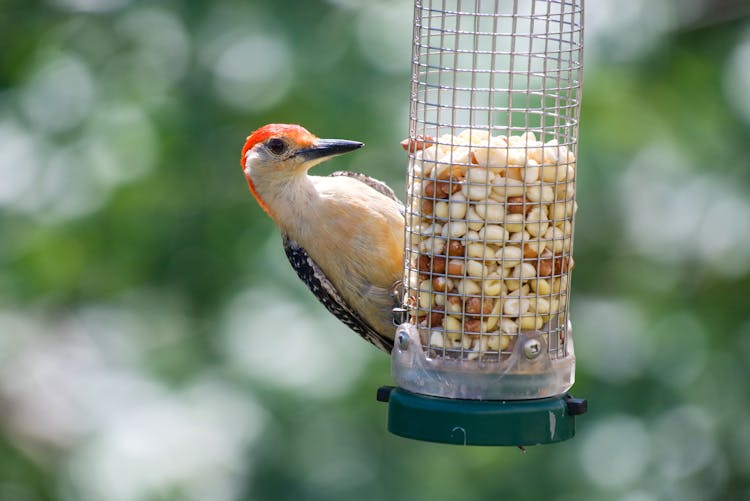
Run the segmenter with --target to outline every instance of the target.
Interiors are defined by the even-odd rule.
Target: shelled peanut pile
[[[440,352],[458,353],[467,359],[510,350],[517,334],[522,331],[557,331],[556,317],[567,310],[567,290],[573,262],[571,257],[572,219],[575,212],[575,155],[554,140],[542,144],[531,131],[515,136],[490,136],[488,132],[476,129],[438,138],[424,137],[401,143],[414,156],[408,224],[408,231],[412,246],[407,263],[407,289],[412,322],[419,324],[424,344]]]

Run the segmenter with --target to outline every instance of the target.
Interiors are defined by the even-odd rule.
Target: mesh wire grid
[[[541,346],[553,360],[569,355],[568,308],[575,209],[576,154],[582,73],[583,0],[415,0],[411,104],[408,149],[409,161],[404,295],[410,323],[418,325],[423,348],[429,357],[499,362],[510,356],[521,333],[537,333],[545,339]]]

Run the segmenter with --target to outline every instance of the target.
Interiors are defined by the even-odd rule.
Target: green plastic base
[[[575,414],[586,412],[586,402],[566,395],[535,400],[493,401],[463,400],[432,397],[409,392],[400,388],[388,389],[379,400],[388,401],[388,430],[395,435],[417,440],[458,445],[519,446],[554,443],[572,438],[575,433]]]

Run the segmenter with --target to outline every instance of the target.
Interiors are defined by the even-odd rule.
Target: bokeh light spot
[[[697,172],[692,160],[679,151],[676,146],[668,142],[657,142],[646,147],[638,153],[621,177],[619,199],[625,225],[627,245],[641,255],[655,261],[670,264],[698,259],[722,275],[732,277],[744,275],[750,268],[750,204],[745,195],[738,191],[738,183]]]
[[[651,346],[647,321],[643,312],[637,303],[619,299],[592,298],[579,295],[573,304],[574,334],[578,363],[582,369],[605,381],[614,382],[625,382],[641,376],[648,365]]]
[[[713,421],[710,414],[700,407],[688,405],[684,405],[670,410],[661,415],[656,422],[652,439],[654,446],[655,463],[659,472],[670,482],[684,478],[707,466],[714,458],[716,454],[716,444],[712,429]]]
[[[307,395],[329,397],[342,394],[354,384],[364,369],[367,345],[322,309],[311,311],[301,306],[283,291],[274,289],[249,289],[237,295],[228,306],[223,321],[223,350],[232,365],[251,377],[268,385],[285,389],[302,391]]]
[[[53,133],[64,131],[81,124],[92,108],[96,94],[96,82],[87,65],[79,58],[72,54],[61,53],[45,58],[32,72],[28,80],[22,88],[20,103],[25,115],[37,130]]]
[[[38,176],[40,169],[40,146],[30,133],[12,120],[0,122],[0,178],[0,205],[13,206],[24,194]]]
[[[129,78],[133,78],[146,97],[151,98],[170,89],[184,75],[188,68],[191,48],[189,35],[182,22],[173,12],[157,7],[144,7],[126,13],[117,25],[117,30],[134,45],[134,49],[125,59],[130,71]]]
[[[748,28],[745,34],[734,49],[729,59],[725,68],[724,81],[724,91],[732,109],[739,113],[746,122],[750,125],[750,93],[747,92],[750,87],[750,28]]]
[[[386,73],[401,73],[408,74],[410,66],[412,23],[412,6],[407,2],[393,3],[375,3],[370,4],[359,13],[357,24],[357,32],[360,54],[375,68]]]
[[[229,42],[218,56],[213,67],[215,79],[214,86],[217,97],[228,106],[247,111],[261,111],[273,107],[289,92],[294,74],[291,53],[286,41],[278,35],[254,33]]]
[[[149,117],[138,105],[127,102],[112,102],[98,107],[90,123],[87,137],[92,140],[87,149],[92,156],[98,156],[100,161],[91,163],[96,176],[104,185],[113,186],[140,178],[153,168],[158,159],[159,137]]]
[[[589,428],[581,444],[581,460],[584,471],[587,477],[593,484],[606,488],[623,488],[637,483],[639,479],[649,466],[651,455],[650,439],[646,430],[640,419],[632,416],[615,414],[611,415],[596,423],[589,423]]]
[[[655,321],[650,329],[653,339],[653,346],[650,367],[653,377],[667,385],[676,388],[687,388],[699,378],[706,368],[708,348],[707,332],[693,313],[686,311],[677,311]]]
[[[52,3],[56,4],[61,7],[74,11],[87,12],[105,12],[115,10],[123,7],[128,4],[131,0],[52,0]]]

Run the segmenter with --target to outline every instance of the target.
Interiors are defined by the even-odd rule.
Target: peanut
[[[429,237],[421,242],[420,241],[419,247],[422,252],[435,255],[442,255],[445,249],[446,243],[445,239],[433,237]]]
[[[525,167],[521,173],[523,181],[527,184],[533,183],[539,180],[539,175],[540,169],[536,161],[532,159],[528,159]]]
[[[500,337],[499,333],[493,333],[483,337],[481,346],[480,350],[483,352],[492,351],[498,351],[500,343]]]
[[[451,259],[453,260],[448,261],[447,265],[447,269],[448,275],[453,276],[457,276],[459,277],[464,275],[464,271],[465,267],[463,260]]]
[[[526,131],[519,136],[519,142],[527,147],[537,143],[536,134],[532,131]]]
[[[542,257],[537,264],[538,276],[541,277],[547,277],[551,276],[553,271],[554,267],[552,260],[554,256],[548,251],[544,251],[541,257]]]
[[[469,230],[463,238],[464,241],[470,242],[474,241],[475,242],[479,242],[480,240],[478,232],[474,230]]]
[[[547,242],[544,240],[529,240],[524,245],[524,258],[535,258],[546,250]]]
[[[449,218],[450,212],[450,207],[448,202],[442,201],[435,204],[434,203],[433,214],[436,218],[445,219]]]
[[[457,220],[465,218],[468,207],[468,203],[462,193],[459,192],[454,194],[450,199],[449,208],[449,214],[450,218]]]
[[[425,197],[434,198],[446,198],[447,196],[443,191],[439,189],[436,181],[428,180],[423,183],[423,192]]]
[[[544,164],[557,164],[561,158],[567,158],[567,151],[565,147],[559,147],[557,139],[552,139],[544,144],[542,151]]]
[[[518,324],[514,321],[508,318],[502,318],[499,323],[500,331],[507,335],[516,335],[519,333],[519,329]]]
[[[458,240],[450,240],[448,244],[448,256],[464,256],[465,252],[465,248],[463,244]]]
[[[542,314],[546,314],[550,312],[550,302],[543,297],[533,296],[530,300],[531,303],[530,308],[534,312]]]
[[[529,309],[529,300],[517,297],[512,296],[503,300],[503,313],[511,317],[518,317],[525,314]]]
[[[575,177],[575,169],[574,164],[570,164],[564,169],[565,175],[564,180],[570,181],[574,179]]]
[[[552,285],[552,289],[554,293],[559,293],[567,291],[568,287],[568,279],[567,275],[562,275],[561,277],[555,278]]]
[[[491,313],[493,309],[493,301],[490,299],[482,299],[478,297],[470,297],[466,299],[465,306],[465,312],[470,315],[476,316],[481,315],[485,315]]]
[[[500,316],[502,308],[502,300],[496,300],[489,314],[485,319],[485,331],[489,331],[495,328],[500,320]]]
[[[507,214],[505,218],[505,228],[508,232],[513,233],[520,232],[524,230],[524,214]]]
[[[571,217],[574,213],[575,209],[575,202],[571,200],[569,201],[563,201],[550,204],[550,217],[556,224],[561,220]]]
[[[428,148],[434,144],[434,139],[430,136],[424,135],[417,135],[416,137],[404,139],[400,144],[404,150],[411,153]]]
[[[478,333],[482,331],[482,323],[480,319],[474,318],[464,318],[464,330],[467,332],[473,332]],[[463,336],[467,339],[470,339],[469,336]]]
[[[501,277],[497,279],[486,277],[483,283],[483,288],[485,295],[490,296],[498,296],[502,294],[503,290],[503,281]]]
[[[432,259],[432,272],[437,274],[441,274],[445,273],[446,269],[446,258],[439,256],[434,256]]]
[[[517,166],[516,168],[510,167],[507,169],[520,173],[520,168],[526,164],[526,158],[527,160],[525,145],[521,145],[519,142],[514,140],[515,136],[512,136],[509,140],[509,146],[507,156],[507,162],[508,166]],[[509,173],[505,176],[512,177]],[[516,179],[521,179],[521,177],[517,177]]]
[[[473,207],[476,214],[488,223],[502,221],[504,217],[504,209],[502,205],[494,201],[489,201],[481,203],[476,203]]]
[[[569,221],[565,220],[557,224],[557,227],[562,230],[564,234],[566,237],[570,237],[572,234],[572,223]]]
[[[521,316],[519,324],[522,330],[537,330],[541,328],[543,324],[543,320],[540,316],[532,315],[525,315]]]
[[[417,269],[422,272],[429,272],[431,269],[431,260],[430,256],[423,254],[419,254],[417,261]]]
[[[557,187],[555,193],[556,201],[569,201],[574,200],[575,194],[575,182],[569,182],[567,183],[560,183]]]
[[[445,277],[441,276],[437,276],[432,279],[432,290],[439,292],[446,292],[444,291],[449,290],[454,286],[451,280]]]
[[[438,223],[432,223],[434,224],[429,224],[425,226],[424,225],[420,226],[420,236],[426,237],[436,235],[440,235],[442,230],[442,226]]]
[[[536,270],[531,264],[527,263],[522,263],[515,267],[511,273],[511,277],[523,281],[536,277]]]
[[[558,297],[551,297],[550,300],[550,314],[555,314],[559,312],[560,310],[560,302]]]
[[[504,335],[501,337],[500,346],[500,351],[504,351],[508,349],[510,345],[510,339],[511,339],[509,335]]]
[[[493,178],[494,178],[494,174],[489,170],[485,168],[481,167],[470,167],[466,173],[466,182],[470,184],[485,185],[490,184]]]
[[[520,263],[523,256],[523,253],[519,247],[508,245],[507,246],[500,248],[495,255],[500,265],[505,268],[511,268]]]
[[[509,243],[521,245],[519,244],[523,241],[527,241],[531,239],[531,236],[527,232],[523,231],[524,232],[515,232],[510,234]]]
[[[535,207],[526,215],[526,223],[525,230],[533,237],[537,237],[544,234],[550,224],[547,220],[546,207],[541,208],[539,207]]]
[[[484,220],[478,215],[474,206],[472,206],[467,209],[466,218],[469,229],[476,231],[482,228],[484,224]]]
[[[456,291],[463,296],[480,294],[481,290],[479,286],[476,281],[466,278],[465,278],[458,281],[456,285]]]
[[[524,196],[516,196],[507,198],[507,210],[509,214],[523,214],[526,200]]]
[[[548,164],[544,163],[540,170],[540,176],[542,181],[551,183],[558,182],[564,180],[565,174],[565,166],[560,166],[556,164]]]
[[[486,200],[489,196],[492,186],[488,184],[475,184],[465,183],[461,185],[461,191],[464,196],[469,200]]]
[[[464,129],[459,135],[455,137],[461,141],[461,144],[479,144],[486,143],[490,136],[489,130],[479,129]]]
[[[551,187],[547,185],[535,184],[536,185],[529,186],[526,191],[526,196],[529,201],[534,202],[539,202],[550,203],[554,201],[554,191]]]
[[[522,182],[516,179],[501,177],[496,177],[494,181],[492,190],[494,195],[496,195],[500,200],[504,200],[510,197],[519,197],[524,195],[524,187]]]
[[[547,246],[553,253],[557,254],[562,252],[567,249],[565,249],[565,236],[564,231],[554,226],[550,226],[546,231],[543,238],[547,241]],[[569,249],[569,243],[568,246]]]
[[[505,136],[490,137],[489,147],[481,147],[487,144],[486,140],[481,143],[476,143],[478,147],[474,147],[473,152],[477,165],[485,166],[491,168],[499,168],[507,166],[507,142]]]
[[[562,255],[558,256],[556,255],[553,260],[554,264],[554,271],[555,275],[560,275],[568,272],[569,266],[571,265],[570,258]]]
[[[460,333],[461,329],[461,324],[459,320],[452,316],[449,315],[444,317],[442,323],[445,330],[449,335],[453,333]]]
[[[509,235],[507,231],[503,227],[499,225],[494,225],[488,224],[481,228],[478,232],[480,239],[486,242],[493,243],[501,243],[509,239]]]
[[[453,295],[449,295],[445,309],[446,312],[450,314],[458,314],[462,313],[462,306],[461,299],[457,296]]]
[[[487,267],[478,261],[474,260],[468,260],[466,263],[466,270],[468,275],[473,277],[480,278],[480,279],[486,275],[487,275],[488,271]]]
[[[551,287],[548,281],[542,278],[538,279],[530,280],[529,283],[533,291],[540,295],[549,295],[551,291]]]
[[[433,304],[433,295],[429,292],[424,291],[419,293],[418,297],[419,299],[419,307],[423,309],[430,309]],[[428,284],[430,282],[424,282]]]
[[[444,317],[444,313],[442,309],[436,306],[434,306],[431,312],[426,316],[426,321],[427,326],[431,327],[440,325]]]
[[[471,242],[466,246],[467,256],[469,257],[482,259],[489,258],[493,257],[493,255],[484,245],[479,242]]]
[[[440,192],[445,198],[461,190],[461,180],[457,177],[453,175],[449,175],[447,179],[438,181],[437,185]]]
[[[574,264],[570,254],[575,210],[576,156],[554,139],[543,144],[531,130],[515,137],[490,136],[490,131],[466,129],[457,136],[446,134],[436,140],[430,137],[415,137],[401,145],[412,155],[413,172],[421,176],[410,184],[411,204],[406,218],[413,235],[417,239],[412,268],[406,270],[405,281],[409,286],[408,303],[423,328],[432,330],[424,335],[433,347],[462,348],[464,359],[478,359],[484,352],[512,349],[514,338],[521,330],[540,330],[549,320],[567,309],[569,274]]]
[[[454,238],[462,237],[468,231],[468,227],[466,222],[462,221],[449,221],[442,227],[441,236],[445,237]]]
[[[432,330],[430,337],[429,346],[439,348],[444,348],[445,344],[444,333],[438,330]]]

